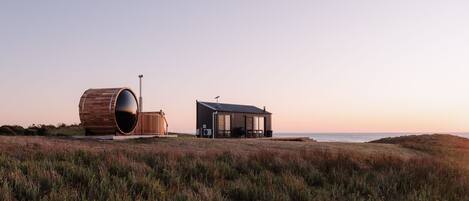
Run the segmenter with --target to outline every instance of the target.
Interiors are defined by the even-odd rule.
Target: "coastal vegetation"
[[[21,126],[17,125],[5,125],[0,127],[0,135],[20,136],[24,135],[29,136],[65,136],[84,135],[85,133],[84,129],[82,126],[74,124],[70,125],[65,124],[61,123],[56,126],[54,125],[32,125],[25,128]]]
[[[461,153],[469,154],[469,143],[467,139],[446,135],[428,135],[377,140],[372,143],[320,143],[312,141],[276,141],[257,139],[220,139],[216,140],[191,138],[153,139],[112,142],[108,141],[78,140],[65,137],[24,136],[0,136],[0,200],[260,200],[397,200],[469,200],[469,176],[464,163],[453,163]]]

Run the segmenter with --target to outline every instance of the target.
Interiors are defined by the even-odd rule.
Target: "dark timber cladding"
[[[221,103],[203,102],[196,101],[197,113],[197,118],[196,122],[197,134],[200,137],[213,137],[217,138],[224,137],[272,137],[272,114],[264,109],[261,109],[257,107],[248,105],[241,105]]]

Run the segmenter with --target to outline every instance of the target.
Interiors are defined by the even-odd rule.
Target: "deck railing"
[[[231,130],[218,130],[217,135],[215,136],[220,137],[230,137],[231,133]]]
[[[248,130],[246,134],[246,137],[251,138],[260,137],[264,137],[264,130]]]

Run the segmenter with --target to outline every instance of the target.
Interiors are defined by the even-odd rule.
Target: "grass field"
[[[381,140],[374,143],[320,143],[312,141],[275,141],[255,139],[221,139],[215,140],[186,137],[171,139],[152,139],[114,142],[108,141],[78,140],[62,137],[26,136],[0,136],[0,200],[260,200],[397,200],[469,200],[469,176],[464,158],[469,152],[469,143],[466,139],[445,135],[433,135],[431,136],[413,136]]]

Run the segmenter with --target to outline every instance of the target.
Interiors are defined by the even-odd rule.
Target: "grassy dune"
[[[435,158],[449,162],[452,164],[469,170],[469,139],[464,138],[450,135],[434,134],[436,135],[405,136],[394,138],[386,138],[374,141],[373,143],[378,143],[395,144],[409,149],[418,150],[422,152],[431,154]]]
[[[386,139],[372,143],[339,143],[291,142],[260,140],[215,140],[190,138],[139,140],[123,142],[116,142],[84,140],[75,140],[63,137],[19,136],[0,136],[0,200],[259,200],[406,200],[469,200],[469,174],[462,163],[454,163],[460,153],[469,153],[468,140],[451,136],[430,136]]]

